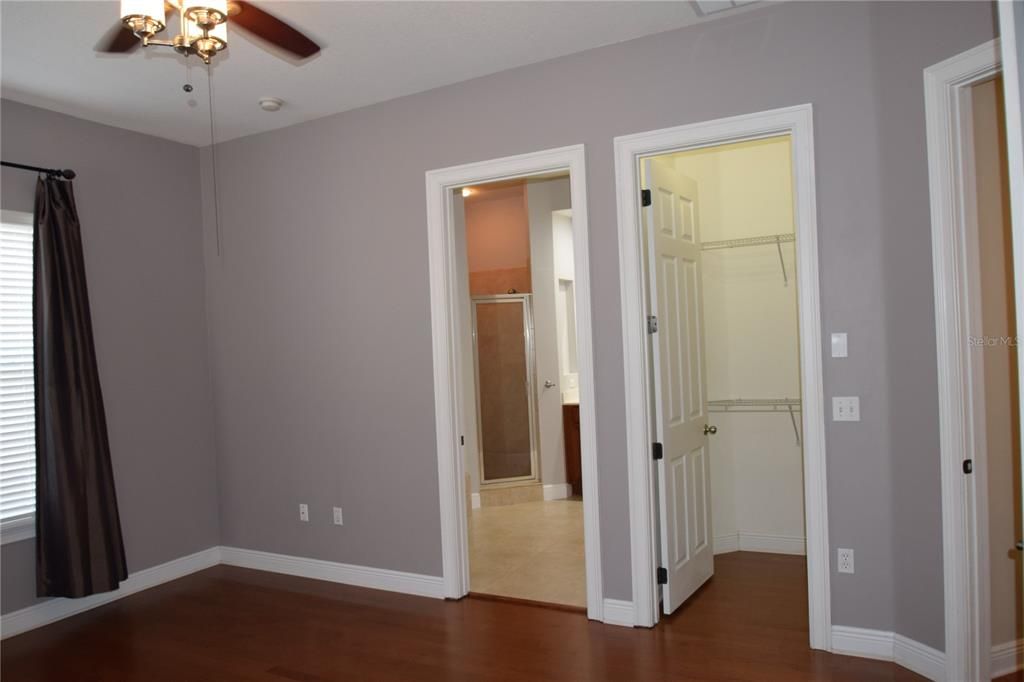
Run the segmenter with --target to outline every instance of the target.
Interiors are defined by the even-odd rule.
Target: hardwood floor
[[[230,567],[218,566],[2,642],[0,677],[6,682],[178,682],[189,681],[324,682],[364,680],[587,680],[625,682],[645,680],[804,680],[895,681],[923,679],[893,664],[809,651],[807,644],[805,568],[801,557],[746,553],[716,556],[716,576],[685,607],[653,629],[632,629],[589,622],[582,614],[489,600],[438,601]]]

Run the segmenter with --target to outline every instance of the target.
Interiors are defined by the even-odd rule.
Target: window
[[[34,362],[32,318],[33,236],[32,215],[3,211],[0,215],[0,532],[5,543],[34,535],[35,488]]]

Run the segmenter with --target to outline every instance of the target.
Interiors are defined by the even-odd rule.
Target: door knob
[[[703,431],[704,435],[713,435],[717,433],[717,426],[711,425],[705,425]]]
[[[1019,551],[1024,551],[1024,540],[1023,540],[1016,542],[1016,549]]]
[[[549,380],[545,380],[544,385],[545,388],[552,388],[556,386],[556,382]]]

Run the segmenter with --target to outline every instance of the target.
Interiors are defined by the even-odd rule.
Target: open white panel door
[[[672,613],[713,574],[713,551],[710,535],[710,467],[706,429],[707,402],[705,381],[701,279],[701,256],[698,227],[696,182],[682,175],[667,160],[649,159],[644,161],[646,187],[650,190],[651,204],[645,211],[648,241],[648,268],[650,305],[657,318],[652,346],[655,432],[663,457],[657,461],[660,505],[661,559],[659,581],[663,582],[662,602],[665,613]]]

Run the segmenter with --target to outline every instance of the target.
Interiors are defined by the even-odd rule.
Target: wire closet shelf
[[[784,286],[788,286],[788,278],[781,244],[795,242],[795,233],[790,233],[777,234],[715,241],[701,242],[701,251],[718,250],[765,245],[775,245],[777,249],[784,282]]]
[[[756,399],[742,398],[733,399],[713,400],[708,401],[708,412],[724,413],[722,412],[763,413],[785,412],[789,414],[794,431],[797,446],[801,446],[801,438],[800,429],[796,417],[796,413],[801,411],[801,401],[797,398],[760,398]]]

